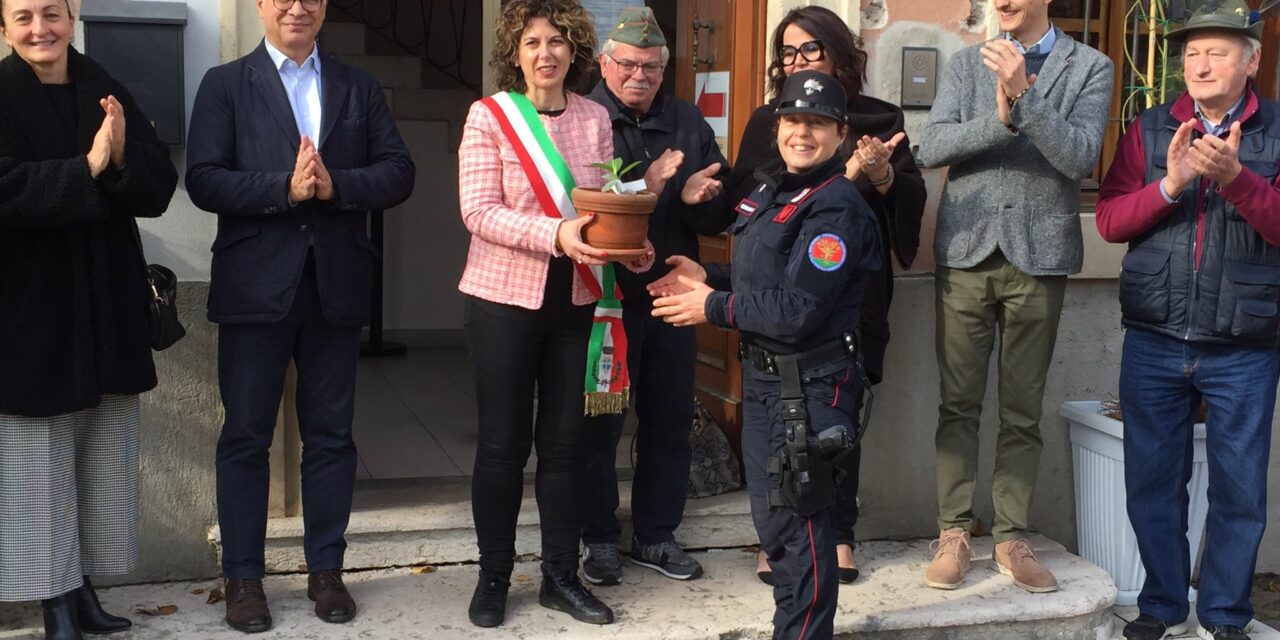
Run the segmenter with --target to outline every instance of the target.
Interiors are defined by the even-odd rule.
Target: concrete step
[[[363,23],[355,22],[334,22],[326,21],[318,38],[321,49],[327,53],[337,55],[366,55],[366,28]]]
[[[374,76],[383,88],[416,88],[421,86],[421,59],[409,56],[394,56],[343,54],[335,56],[345,63],[368,72]]]
[[[679,583],[628,563],[620,586],[593,589],[616,613],[617,623],[604,628],[581,624],[538,605],[539,569],[535,561],[517,563],[504,626],[494,631],[471,627],[465,613],[476,579],[475,565],[441,566],[433,570],[387,569],[347,573],[346,580],[361,609],[358,618],[344,625],[326,624],[315,617],[305,594],[305,577],[299,574],[268,576],[266,588],[276,627],[260,638],[324,638],[334,640],[365,638],[452,639],[508,637],[571,640],[611,637],[620,640],[693,640],[770,638],[773,592],[755,579],[753,549],[695,552],[706,573],[698,580]],[[1116,590],[1107,574],[1043,537],[1032,540],[1041,558],[1058,576],[1063,589],[1051,594],[1028,594],[990,568],[991,537],[974,540],[976,557],[964,586],[956,591],[933,590],[922,585],[921,575],[930,555],[927,540],[864,542],[857,546],[864,577],[854,584],[840,587],[835,637],[863,640],[1105,640],[1116,636],[1120,620],[1110,612]],[[116,636],[122,640],[162,640],[226,636],[223,605],[206,602],[216,580],[103,588],[99,592],[107,610],[124,613],[167,605],[177,607],[172,615],[134,615],[134,629]],[[0,638],[38,638],[41,620],[38,604],[0,608]]]
[[[348,570],[412,565],[475,562],[478,558],[470,498],[470,487],[468,478],[365,482],[355,497],[355,505],[347,532],[348,547],[345,560]],[[686,548],[697,549],[749,546],[757,542],[745,490],[734,493],[688,502],[684,521],[676,536]],[[303,520],[299,517],[269,519],[266,546],[266,571],[273,573],[300,571],[305,563],[302,550]],[[517,523],[516,554],[537,554],[541,548],[537,509],[532,485],[526,487]],[[624,529],[624,538],[630,540],[630,481],[621,481],[620,490],[621,505],[617,513]],[[220,529],[214,525],[208,535],[221,559]]]

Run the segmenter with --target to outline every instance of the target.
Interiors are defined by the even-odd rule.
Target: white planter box
[[[1136,538],[1127,516],[1124,477],[1123,424],[1102,414],[1100,401],[1072,401],[1063,403],[1059,413],[1070,421],[1079,554],[1111,574],[1118,588],[1117,604],[1123,606],[1134,605],[1146,577],[1137,548]],[[1194,570],[1204,532],[1208,506],[1207,491],[1208,486],[1205,446],[1205,424],[1199,423],[1194,426],[1194,451],[1192,476],[1187,488],[1190,496],[1188,536]],[[1191,601],[1195,600],[1194,588],[1189,594]]]

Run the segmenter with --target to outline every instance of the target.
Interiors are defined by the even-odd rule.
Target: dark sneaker
[[[472,624],[481,627],[495,627],[501,625],[505,618],[505,610],[510,583],[508,579],[491,574],[482,569],[480,569],[478,582],[468,609],[469,618]]]
[[[1137,618],[1125,625],[1122,636],[1127,640],[1160,640],[1170,636],[1183,634],[1188,629],[1185,621],[1173,624],[1168,624],[1152,615],[1142,614]]]
[[[544,567],[543,572],[543,579],[539,595],[539,602],[543,607],[567,613],[575,619],[587,623],[600,625],[611,624],[614,620],[614,615],[611,609],[591,593],[578,579],[577,572],[573,571],[565,575],[558,574]]]
[[[643,545],[634,539],[630,555],[631,562],[637,565],[651,568],[668,577],[681,580],[688,580],[700,577],[703,571],[699,563],[674,542],[664,542],[652,545]]]
[[[1204,640],[1250,640],[1250,636],[1245,633],[1244,630],[1239,627],[1225,625],[1206,628],[1200,625],[1197,630],[1198,636]]]
[[[471,595],[471,604],[467,608],[467,617],[471,619],[471,624],[480,627],[494,627],[502,624],[507,617],[507,590],[511,589],[511,581],[495,575],[484,570],[480,570],[480,580],[476,582],[476,590]]]
[[[590,584],[604,586],[619,585],[622,573],[622,564],[620,555],[619,544],[602,543],[600,544],[586,544],[582,560],[583,575]]]

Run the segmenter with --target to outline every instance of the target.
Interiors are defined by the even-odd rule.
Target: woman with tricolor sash
[[[699,264],[679,255],[667,260],[674,270],[650,285],[655,315],[679,327],[707,323],[740,331],[743,378],[743,457],[753,520],[774,575],[774,639],[781,640],[832,638],[838,586],[837,538],[831,510],[836,494],[834,465],[849,454],[856,431],[855,405],[865,383],[851,328],[856,327],[866,279],[879,268],[882,250],[875,215],[845,173],[845,160],[838,152],[848,133],[846,92],[834,76],[808,69],[787,77],[774,111],[772,130],[780,158],[761,165],[754,174],[758,185],[737,203],[738,218],[728,230],[733,236],[732,264]]]
[[[504,5],[495,25],[495,41],[491,62],[499,93],[476,102],[470,109],[459,150],[460,210],[472,238],[460,289],[466,296],[464,331],[474,366],[478,412],[478,443],[472,483],[472,503],[480,556],[479,580],[468,611],[473,624],[484,627],[502,625],[515,555],[515,533],[523,491],[523,470],[536,444],[537,464],[535,487],[541,527],[543,576],[539,604],[592,624],[611,624],[614,612],[581,584],[577,574],[586,460],[608,427],[589,416],[623,409],[627,400],[626,345],[611,256],[582,242],[581,230],[591,219],[577,214],[568,196],[574,187],[599,188],[604,179],[591,165],[613,158],[611,123],[604,108],[570,91],[587,80],[597,42],[592,17],[576,0],[514,0]],[[630,270],[646,270],[654,260],[652,253],[624,264]]]

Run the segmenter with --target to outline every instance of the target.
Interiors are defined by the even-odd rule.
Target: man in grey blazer
[[[1049,0],[995,0],[1002,36],[962,50],[951,58],[919,150],[926,166],[950,166],[939,212],[935,242],[936,353],[939,367],[941,399],[936,437],[940,539],[925,576],[928,586],[953,590],[961,585],[971,557],[969,537],[975,518],[972,507],[978,459],[980,417],[992,347],[999,334],[999,426],[993,483],[995,555],[997,568],[1032,593],[1057,590],[1056,578],[1038,560],[1026,538],[1028,508],[1037,475],[1042,443],[1039,426],[1046,375],[1054,347],[1067,276],[1081,270],[1083,247],[1078,215],[1080,182],[1093,171],[1107,124],[1113,83],[1113,64],[1098,51],[1076,42],[1048,21]]]

